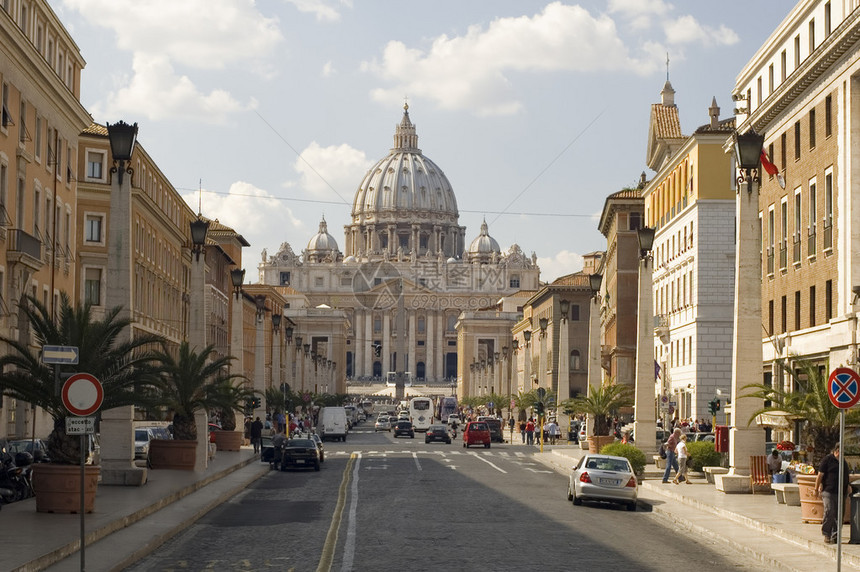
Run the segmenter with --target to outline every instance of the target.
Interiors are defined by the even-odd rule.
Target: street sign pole
[[[841,408],[840,413],[839,449],[838,468],[838,487],[837,502],[838,506],[837,515],[837,572],[841,572],[842,549],[841,551],[842,542],[843,516],[844,506],[843,493],[845,485],[844,480],[845,476],[843,471],[844,455],[843,443],[844,439],[845,415],[845,408]]]

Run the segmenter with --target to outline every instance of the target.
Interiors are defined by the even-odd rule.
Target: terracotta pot
[[[149,458],[151,469],[167,469],[190,470],[194,469],[196,453],[197,440],[154,439],[150,441]]]
[[[36,512],[72,514],[79,514],[81,506],[81,470],[79,465],[65,465],[46,463],[38,463],[33,466],[33,486],[36,496]],[[93,513],[100,469],[98,465],[89,465],[85,467],[84,484],[84,509],[86,513]]]
[[[218,451],[239,451],[244,439],[242,431],[213,430],[215,444]]]
[[[803,523],[821,524],[823,516],[823,501],[815,488],[816,475],[810,475],[798,474],[796,478],[799,486],[799,491],[801,506],[801,519]],[[850,495],[845,500],[845,506],[843,510],[843,523],[850,523]],[[855,479],[856,475],[850,475],[849,482]]]
[[[589,453],[599,453],[602,447],[615,441],[615,437],[610,435],[611,436],[593,436],[589,437]]]

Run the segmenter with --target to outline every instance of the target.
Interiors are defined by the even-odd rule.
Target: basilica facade
[[[329,232],[327,220],[321,220],[318,231],[299,254],[285,242],[273,256],[264,252],[259,268],[259,283],[277,287],[289,303],[283,313],[296,325],[294,334],[311,344],[310,351],[323,352],[326,359],[343,364],[344,379],[364,380],[383,379],[391,372],[404,371],[413,381],[434,383],[453,382],[458,377],[457,326],[459,314],[496,306],[501,298],[522,290],[538,290],[540,273],[534,253],[527,257],[516,243],[504,251],[490,234],[486,220],[473,240],[467,242],[467,228],[459,224],[459,213],[454,189],[443,171],[418,148],[418,136],[405,105],[402,119],[395,129],[393,148],[368,171],[355,192],[349,222],[344,225],[344,251]],[[345,340],[330,339],[327,331],[317,329],[315,316],[328,311],[345,318]]]

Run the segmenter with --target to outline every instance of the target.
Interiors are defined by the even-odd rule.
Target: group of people
[[[687,447],[687,436],[680,427],[676,427],[667,441],[662,447],[661,458],[664,453],[666,456],[666,466],[662,480],[662,483],[668,483],[671,475],[671,471],[674,469],[676,474],[672,482],[677,485],[684,481],[687,485],[691,483],[687,475],[688,471],[687,463],[689,458]]]
[[[313,427],[313,423],[310,417],[301,418],[290,416],[289,427],[287,427],[287,418],[285,414],[280,412],[276,412],[273,419],[271,414],[267,414],[265,423],[258,415],[254,420],[249,416],[245,418],[244,429],[245,438],[249,440],[253,447],[255,455],[259,453],[262,445],[262,435],[264,430],[272,431],[276,436],[280,435],[285,439],[289,435],[298,431],[299,433],[311,431]],[[289,428],[289,433],[285,430]]]
[[[521,435],[522,443],[530,445],[535,445],[535,432],[538,427],[535,418],[530,418],[524,421],[520,421],[518,427]],[[555,445],[562,432],[555,421],[551,419],[543,425],[544,437],[549,440],[549,443]],[[513,418],[508,423],[512,430],[514,426]],[[538,439],[542,438],[539,433]]]

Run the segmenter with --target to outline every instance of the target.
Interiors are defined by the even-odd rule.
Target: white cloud
[[[334,65],[331,61],[327,61],[323,66],[322,72],[322,76],[327,78],[333,76],[336,72]]]
[[[566,250],[562,250],[549,257],[538,257],[537,261],[541,271],[541,280],[548,283],[562,276],[583,270],[583,262],[582,255],[577,253]]]
[[[347,204],[351,203],[356,186],[373,163],[368,159],[364,152],[353,148],[346,144],[335,146],[321,147],[317,142],[311,142],[302,152],[300,157],[295,160],[294,167],[300,176],[300,187],[302,191],[336,200],[342,200]]]
[[[660,16],[669,12],[674,7],[662,0],[609,0],[608,5],[608,11],[611,13],[621,13],[634,16],[645,15],[651,15]]]
[[[290,228],[304,234],[309,234],[308,226],[296,217],[285,201],[277,199],[267,191],[243,181],[237,181],[232,184],[227,195],[204,192],[202,202],[202,215],[208,218],[216,219],[240,233],[251,245],[251,252],[258,252],[264,247],[272,248],[272,237],[283,237],[284,228]],[[184,200],[197,212],[198,193],[194,191],[183,195]],[[249,279],[253,273],[254,266],[246,260],[243,265],[250,270]]]
[[[440,107],[450,109],[477,109],[486,114],[509,114],[517,112],[521,106],[508,75],[518,71],[527,73],[629,71],[644,75],[653,70],[654,65],[631,56],[617,32],[614,21],[606,16],[595,17],[578,5],[568,6],[554,1],[533,17],[500,18],[492,21],[486,29],[479,26],[470,26],[465,35],[454,37],[443,35],[436,38],[427,52],[409,47],[398,41],[388,42],[380,59],[364,62],[361,69],[374,73],[391,85],[373,90],[371,94],[376,101],[399,102],[404,93],[418,94],[436,101]]]
[[[151,120],[162,120],[178,118],[195,120],[206,123],[222,124],[230,114],[256,108],[254,99],[244,104],[238,103],[227,91],[216,89],[208,93],[201,93],[187,76],[177,75],[166,57],[135,54],[133,61],[133,76],[126,84],[125,77],[116,91],[106,94],[103,100],[92,105],[91,110],[94,117],[100,120],[133,115],[138,116],[142,115]]]
[[[736,33],[724,25],[714,28],[700,24],[693,16],[686,15],[675,19],[666,21],[663,25],[667,42],[671,44],[685,44],[698,42],[707,45],[732,45],[741,41]]]
[[[327,0],[285,0],[287,4],[292,4],[299,12],[315,14],[317,21],[336,21],[340,19],[341,15],[337,6],[332,6],[333,3],[343,6],[352,7],[352,0],[341,0],[337,2],[331,2]]]

